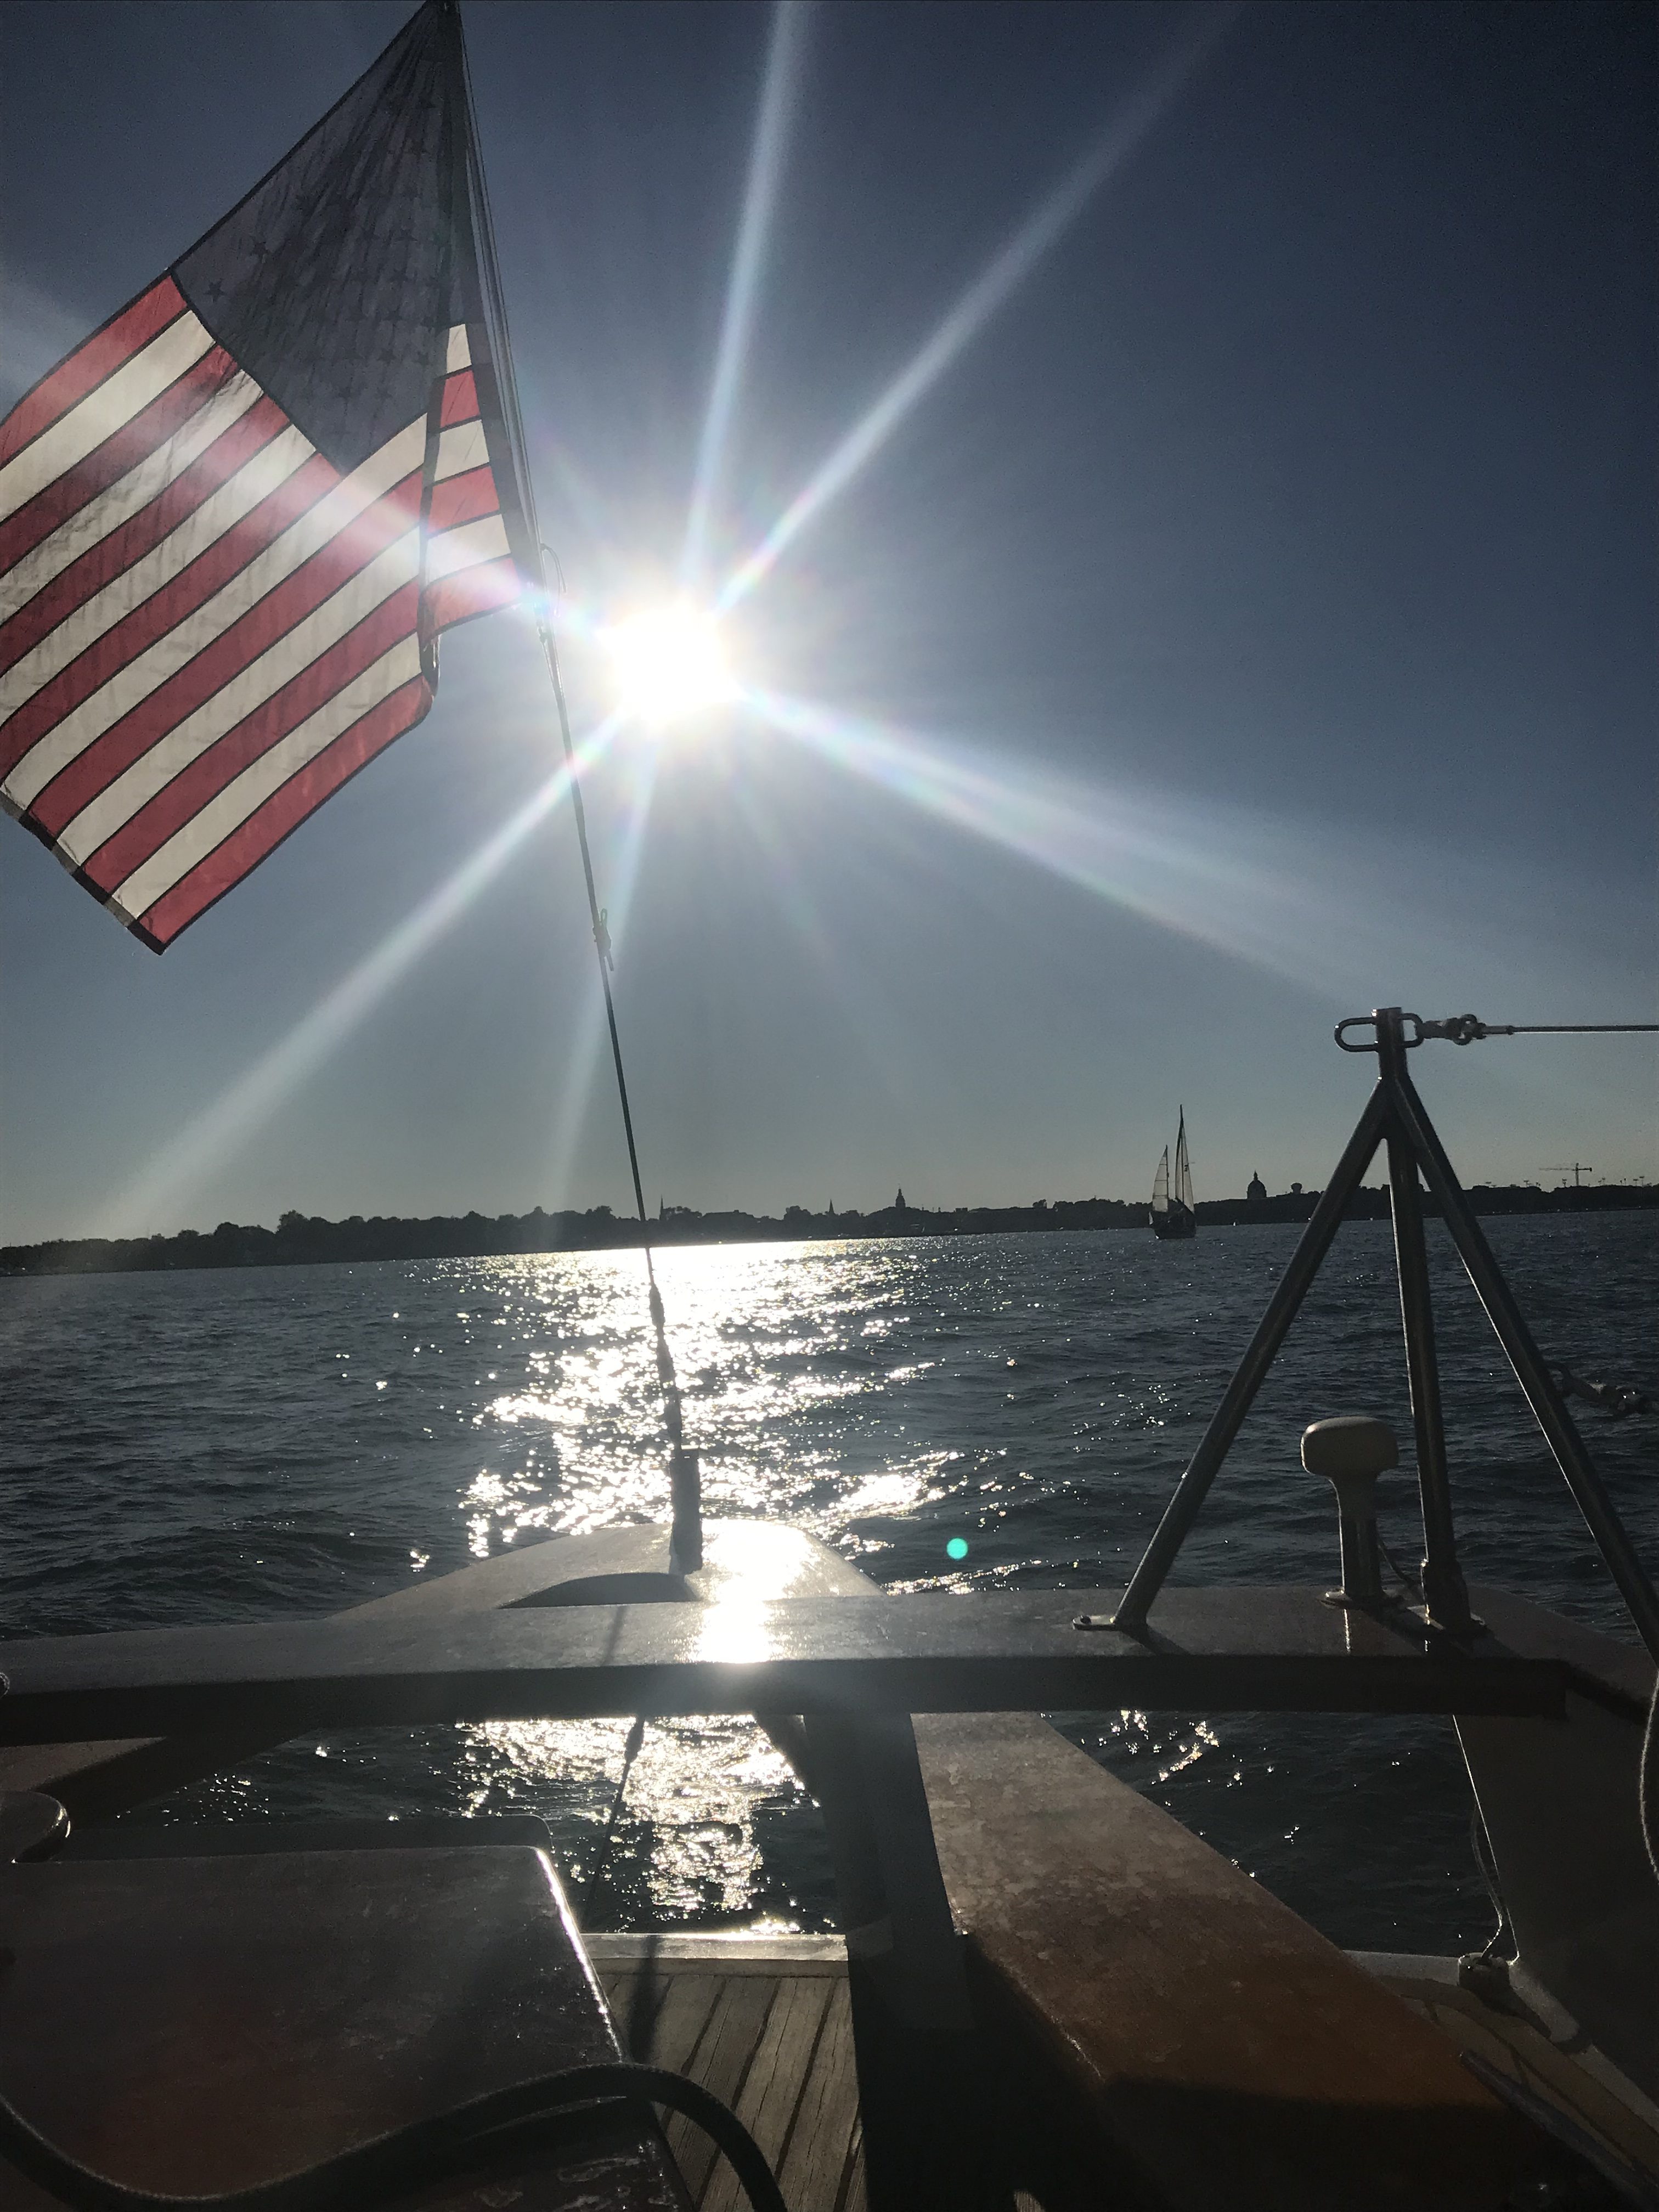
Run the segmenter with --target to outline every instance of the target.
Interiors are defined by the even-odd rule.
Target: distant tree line
[[[210,1234],[188,1229],[171,1237],[70,1240],[0,1248],[0,1275],[34,1275],[295,1265],[547,1253],[638,1247],[641,1225],[602,1205],[585,1212],[536,1210],[520,1215],[327,1219],[285,1212],[275,1230],[222,1221]],[[665,1245],[1106,1230],[1146,1224],[1146,1203],[1092,1199],[1001,1208],[929,1209],[905,1204],[902,1192],[893,1206],[868,1213],[789,1206],[781,1218],[665,1206],[649,1224],[653,1244]],[[1604,1185],[1543,1191],[1531,1186],[1474,1187],[1469,1194],[1478,1213],[1593,1212],[1659,1206],[1659,1187]],[[1200,1224],[1218,1226],[1305,1221],[1317,1200],[1316,1192],[1297,1192],[1263,1198],[1201,1201],[1196,1210]],[[1387,1186],[1358,1191],[1346,1211],[1350,1218],[1388,1218]]]

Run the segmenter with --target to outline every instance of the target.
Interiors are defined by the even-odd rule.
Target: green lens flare
[[[948,1558],[955,1561],[960,1561],[967,1557],[969,1550],[968,1540],[959,1536],[950,1539],[945,1547]]]

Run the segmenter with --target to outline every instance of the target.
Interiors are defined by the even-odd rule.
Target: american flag
[[[39,383],[0,424],[0,798],[136,935],[159,952],[350,777],[426,714],[435,695],[439,632],[514,600],[537,569],[534,541],[454,0],[427,0],[390,46],[313,131],[191,250]]]

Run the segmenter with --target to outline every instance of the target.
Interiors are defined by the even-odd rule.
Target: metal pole
[[[1650,1655],[1659,1662],[1659,1599],[1593,1463],[1489,1247],[1423,1105],[1407,1077],[1395,1085],[1395,1107],[1442,1209],[1463,1262],[1554,1457]]]
[[[911,2212],[917,2207],[951,2207],[952,2212],[1012,2212],[993,2155],[986,2123],[989,2085],[983,2081],[962,1940],[954,1930],[909,1716],[849,1712],[807,1716],[802,1729],[824,1817],[844,1934],[871,2212]]]
[[[459,6],[445,0],[465,111],[464,159],[458,174],[463,218],[476,221],[481,321],[498,327],[500,343],[490,341],[509,447],[540,586],[537,624],[552,688],[598,963],[609,1038],[647,1277],[648,1300],[669,1447],[672,1527],[670,1557],[681,1571],[695,1570],[702,1565],[701,1469],[697,1455],[685,1449],[681,1398],[653,1261],[646,1205],[611,981],[611,957],[605,915],[599,900],[579,771],[552,626],[546,564],[552,556],[541,538],[512,360],[504,294],[501,284],[489,190],[480,151],[476,112]]]
[[[1419,1482],[1425,1538],[1422,1584],[1428,1617],[1442,1628],[1463,1632],[1472,1626],[1466,1586],[1457,1565],[1433,1317],[1419,1184],[1417,1158],[1395,1115],[1391,1113],[1387,1143],[1392,1213],[1402,1322],[1415,1434]],[[1401,1009],[1385,1008],[1376,1012],[1378,1065],[1391,1104],[1407,1078]]]
[[[1285,1273],[1110,1621],[1110,1627],[1133,1636],[1143,1633],[1148,1611],[1201,1507],[1206,1495],[1241,1425],[1340,1225],[1347,1200],[1358,1187],[1384,1135],[1388,1109],[1385,1085],[1378,1082]]]

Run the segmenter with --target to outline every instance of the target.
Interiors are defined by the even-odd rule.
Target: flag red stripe
[[[511,604],[520,594],[522,582],[515,563],[509,555],[457,572],[430,587],[422,600],[428,629],[434,632]]]
[[[379,606],[343,639],[320,654],[161,790],[86,860],[82,872],[100,888],[112,891],[246,767],[307,719],[413,629],[418,586],[412,582]]]
[[[159,951],[234,885],[377,753],[422,719],[432,696],[423,679],[416,678],[379,703],[295,775],[142,916],[138,927]]]
[[[134,514],[55,576],[0,628],[0,673],[3,673],[70,615],[118,575],[147,555],[288,425],[288,418],[271,399],[262,397],[143,508]]]
[[[172,436],[237,370],[235,362],[221,348],[214,347],[78,463],[56,477],[0,526],[0,574],[9,568],[54,530]]]
[[[6,774],[33,744],[147,648],[179,626],[341,481],[332,465],[316,454],[210,545],[188,567],[98,638],[22,705],[0,731],[0,774]]]
[[[477,418],[480,413],[474,374],[471,368],[452,375],[446,379],[441,398],[440,419],[441,428],[448,428],[464,421]]]
[[[441,481],[434,487],[428,516],[428,531],[437,532],[500,511],[499,497],[491,468],[483,465]]]
[[[54,836],[108,783],[350,580],[407,529],[418,510],[421,477],[415,471],[357,516],[278,586],[77,756],[37,796],[32,810]]]
[[[15,407],[0,426],[0,467],[6,464],[186,310],[186,302],[170,276],[162,278],[52,371]]]

